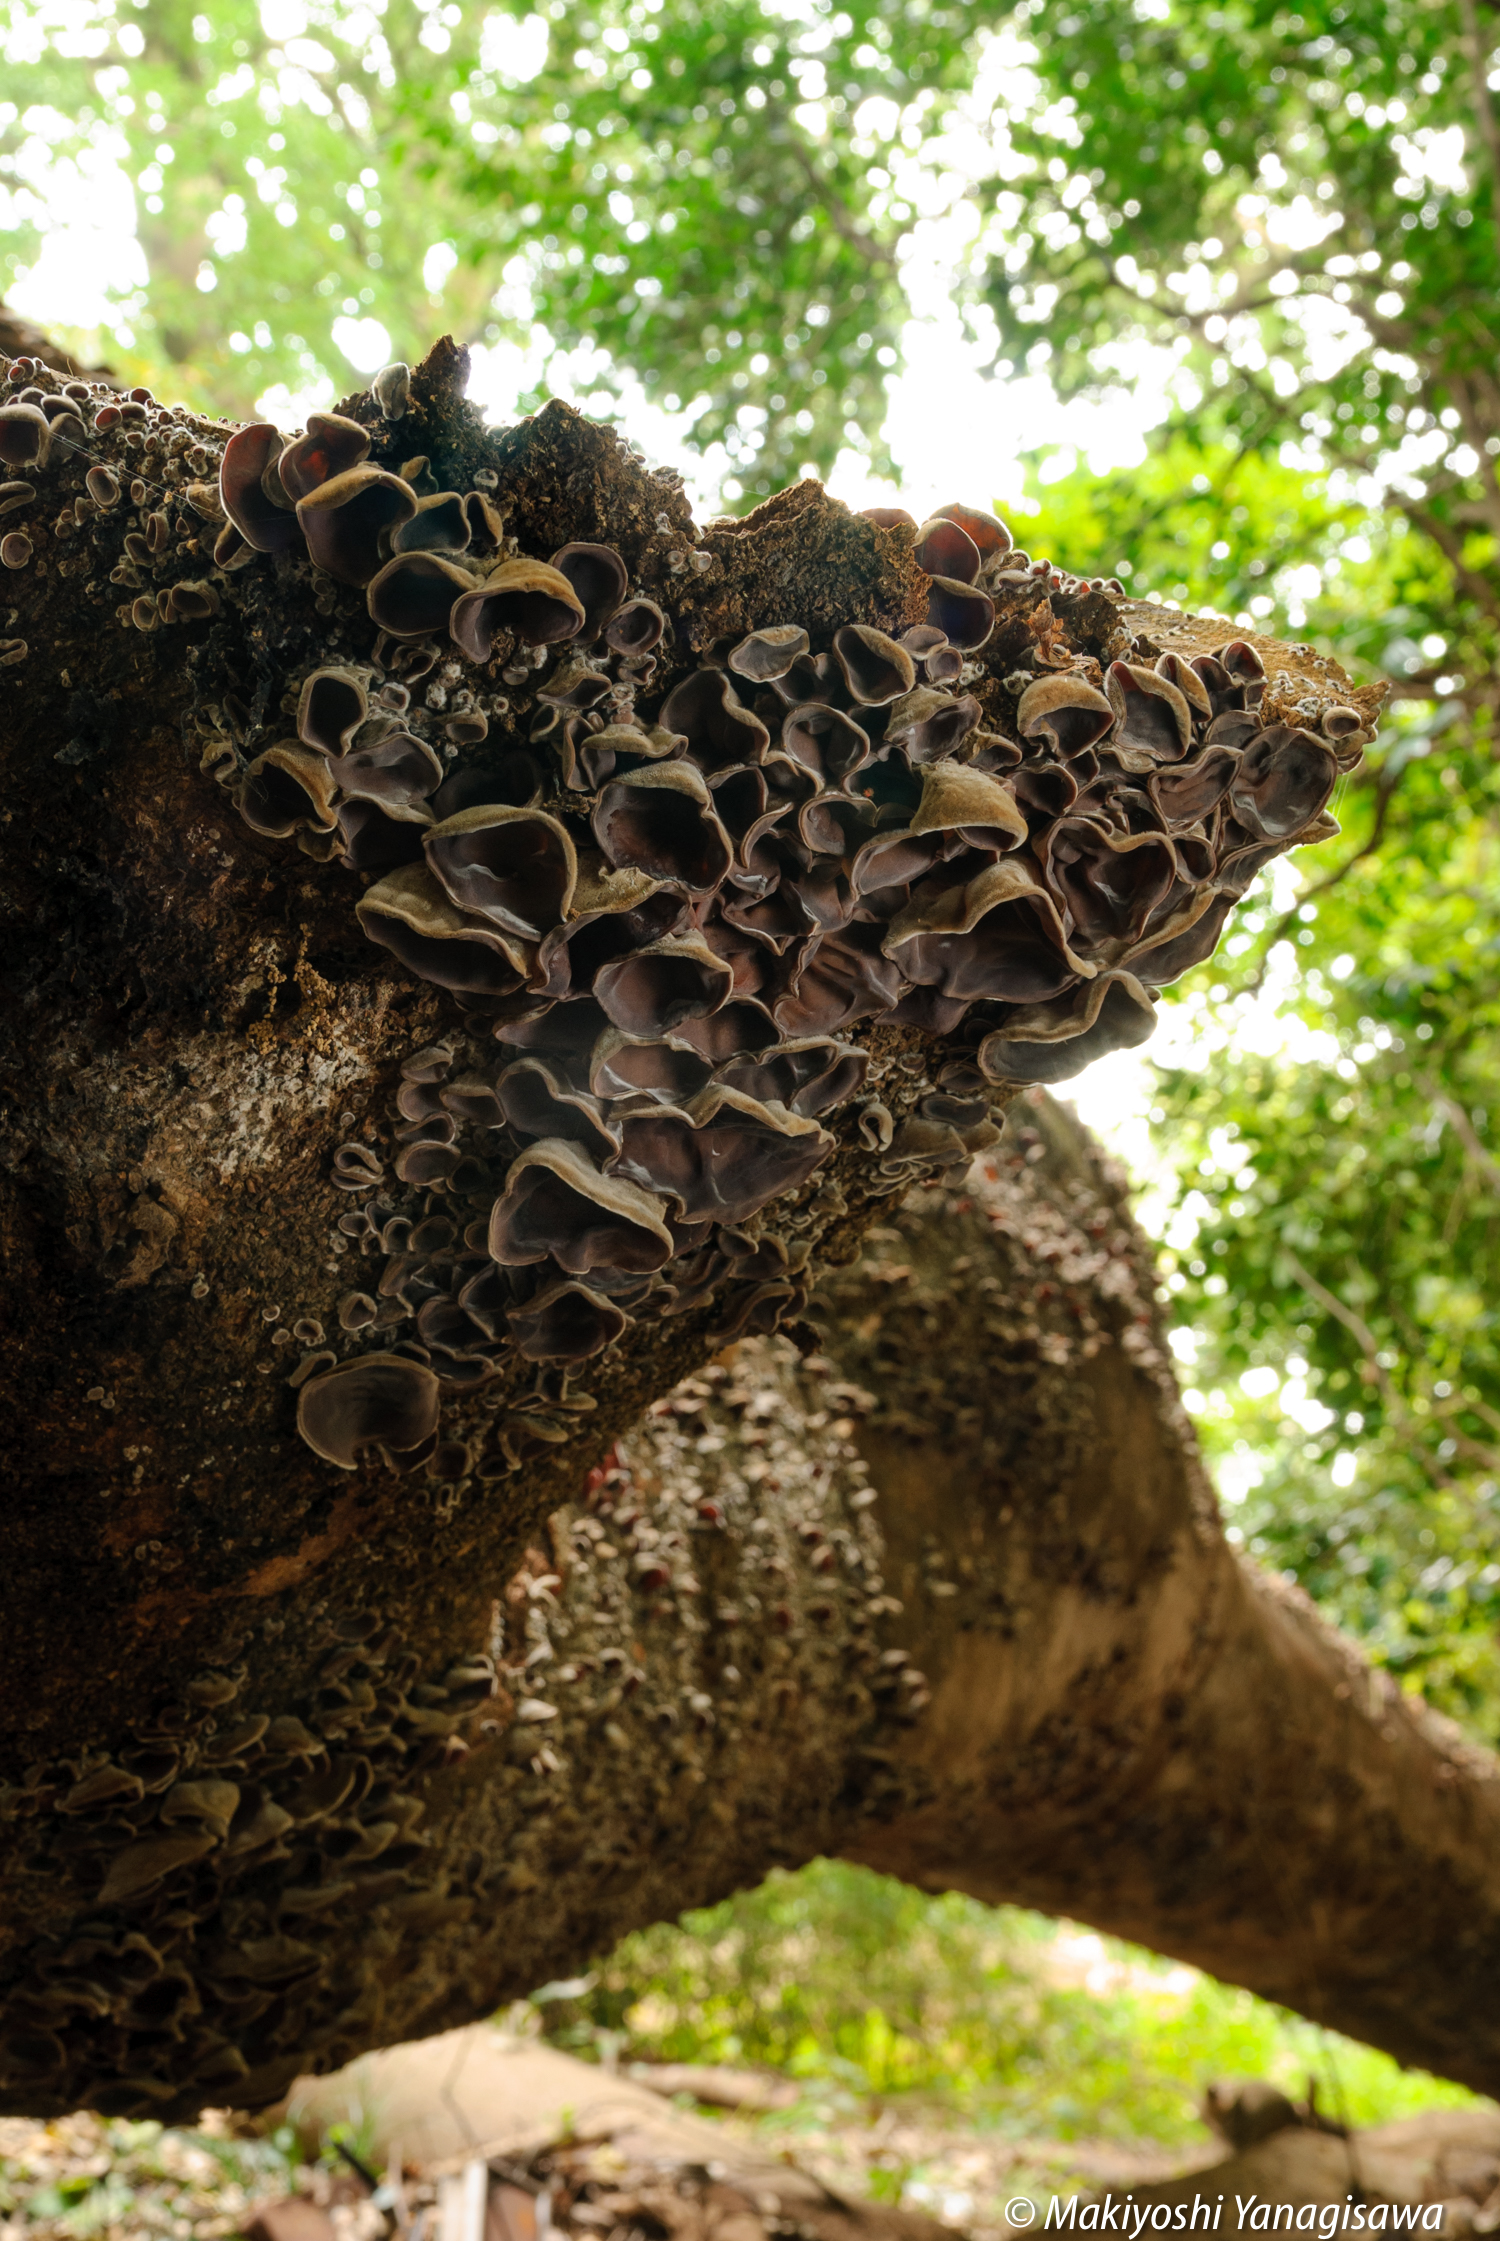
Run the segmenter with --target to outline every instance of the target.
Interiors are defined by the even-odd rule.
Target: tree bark
[[[474,2012],[639,1923],[879,1826],[940,1847],[943,1792],[900,1738],[922,1692],[899,1659],[911,1625],[887,1590],[847,1401],[869,1308],[836,1307],[837,1371],[756,1347],[659,1403],[757,1318],[799,1317],[815,1269],[846,1264],[914,1180],[966,1160],[965,1139],[929,1102],[974,1049],[890,1020],[854,1026],[869,1074],[818,1173],[757,1216],[718,1295],[627,1334],[575,1376],[509,1354],[444,1391],[442,1437],[425,1472],[332,1468],[296,1436],[299,1390],[349,1339],[349,1299],[388,1306],[392,1222],[445,1221],[456,1203],[401,1175],[400,1065],[438,1038],[461,1065],[494,1021],[404,973],[356,932],[360,877],[244,824],[215,774],[244,794],[249,757],[296,722],[299,683],[320,665],[358,662],[395,704],[417,684],[433,738],[455,683],[374,638],[364,600],[294,554],[274,560],[215,543],[221,427],[129,397],[75,433],[55,384],[53,438],[8,524],[4,663],[8,938],[15,964],[6,1048],[4,1368],[12,1401],[0,1692],[0,2107],[160,2109],[273,2097],[295,2068]],[[909,534],[876,529],[805,484],[740,521],[694,531],[678,486],[563,406],[496,436],[462,404],[463,354],[440,347],[414,377],[404,419],[353,398],[379,463],[462,490],[497,486],[522,552],[606,542],[673,617],[661,686],[715,647],[794,612],[816,637],[851,619],[898,631],[926,610]],[[1014,720],[1014,666],[1210,648],[1225,628],[1040,578],[1005,592],[971,688],[987,722]],[[1088,1411],[1036,1372],[1039,1415],[1009,1467],[1032,1489],[1066,1484]],[[1300,722],[1358,695],[1320,658],[1266,644],[1270,712]],[[492,713],[523,729],[546,713],[507,639],[483,673]],[[893,1394],[988,1374],[934,1324]],[[606,1471],[613,1445],[650,1405],[666,1407],[629,1454],[665,1524],[618,1522],[638,1497]],[[1083,1565],[1069,1593],[1097,1597],[1092,1543],[1064,1540],[1049,1561]],[[554,1705],[529,1677],[555,1661],[572,1695]],[[721,1421],[693,1448],[678,1428],[713,1402]],[[592,1470],[592,1508],[548,1531]],[[1095,1539],[1117,1565],[1119,1528],[1101,1516]],[[874,1419],[872,1460],[904,1452]],[[530,1633],[552,1613],[567,1654]],[[903,1299],[892,1343],[918,1332]]]

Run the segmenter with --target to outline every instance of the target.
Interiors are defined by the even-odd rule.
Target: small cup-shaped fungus
[[[961,527],[974,543],[984,563],[996,562],[1012,552],[1012,539],[1007,527],[994,515],[956,502],[937,508],[933,518],[952,522]]]
[[[612,1173],[676,1200],[686,1221],[742,1222],[774,1198],[801,1186],[832,1148],[833,1140],[816,1122],[715,1084],[703,1090],[687,1109],[660,1108],[626,1118],[621,1124],[622,1148],[609,1165]]]
[[[366,745],[358,744],[337,762],[333,774],[344,798],[374,802],[401,822],[403,813],[419,805],[435,792],[442,780],[442,766],[432,748],[418,736],[397,728]],[[430,813],[425,813],[422,822],[431,823]]]
[[[805,1117],[814,1117],[835,1108],[860,1091],[869,1065],[868,1053],[827,1038],[801,1038],[762,1052],[740,1056],[721,1067],[717,1078],[727,1086],[763,1104],[778,1103]]]
[[[1208,745],[1189,763],[1166,766],[1151,773],[1146,780],[1146,790],[1168,832],[1196,824],[1208,816],[1227,792],[1241,758],[1234,748],[1222,745]]]
[[[962,831],[972,845],[990,845],[999,853],[1024,844],[1029,827],[1010,788],[989,774],[949,759],[927,764],[922,771],[922,797],[907,829],[915,836],[943,832]]]
[[[419,500],[416,512],[395,527],[390,536],[391,550],[396,554],[433,553],[442,555],[461,554],[467,550],[471,542],[472,528],[469,506],[465,498],[454,492],[440,492]],[[470,578],[463,588],[473,589]]]
[[[46,413],[32,403],[12,403],[0,407],[0,465],[13,469],[45,466],[51,445],[52,428]]]
[[[595,1268],[647,1274],[665,1266],[675,1250],[662,1199],[623,1176],[602,1173],[578,1145],[564,1139],[546,1139],[530,1146],[510,1165],[504,1191],[491,1210],[488,1251],[500,1266],[525,1266],[551,1258],[570,1274],[585,1275]]]
[[[916,680],[913,658],[898,642],[868,624],[851,624],[841,627],[834,635],[831,649],[850,696],[860,705],[883,706],[910,692]]]
[[[302,1438],[321,1458],[349,1471],[355,1469],[370,1451],[384,1451],[403,1469],[413,1469],[435,1445],[440,1414],[440,1391],[437,1377],[423,1364],[399,1354],[371,1354],[357,1357],[307,1381],[298,1396],[297,1425]]]
[[[695,766],[676,760],[646,765],[612,780],[603,788],[592,819],[594,833],[605,858],[613,867],[640,869],[655,879],[680,885],[688,893],[707,894],[717,887],[729,868],[733,853],[728,835],[713,809],[711,792]]]
[[[760,761],[769,743],[769,734],[759,718],[741,704],[728,674],[721,669],[696,669],[674,688],[663,704],[659,719],[664,728],[685,734],[701,767],[708,769]]]
[[[363,463],[370,449],[370,436],[359,424],[336,414],[316,412],[309,414],[305,433],[281,450],[277,467],[283,489],[295,504],[325,482]]]
[[[918,565],[929,574],[972,585],[980,573],[981,556],[977,546],[964,528],[954,521],[940,517],[928,520],[919,530],[912,554]]]
[[[573,638],[585,622],[585,608],[566,577],[543,562],[527,559],[510,559],[493,571],[483,584],[456,601],[448,620],[452,642],[467,659],[479,663],[489,660],[496,638],[504,631],[528,645],[547,645]]]
[[[506,996],[522,986],[530,961],[526,947],[494,924],[457,909],[424,863],[402,866],[368,888],[355,910],[366,936],[384,946],[420,977],[458,993],[481,997]]]
[[[970,695],[956,696],[924,684],[905,694],[892,705],[884,737],[888,747],[899,748],[912,764],[920,765],[951,757],[981,721],[981,705]]]
[[[1180,761],[1193,745],[1192,713],[1182,693],[1161,674],[1139,665],[1117,661],[1110,663],[1105,675],[1105,692],[1116,716],[1116,729],[1109,742],[1110,750],[1125,770],[1139,775],[1163,763]]]
[[[346,752],[369,710],[364,684],[352,671],[337,666],[315,670],[306,678],[300,693],[297,716],[298,736],[306,743],[335,758]]]
[[[755,631],[737,644],[728,655],[728,666],[735,673],[756,684],[769,683],[786,675],[795,660],[808,652],[810,643],[807,632],[798,625],[780,625]]]
[[[572,1089],[540,1057],[530,1056],[517,1059],[500,1074],[495,1094],[506,1122],[521,1136],[563,1139],[579,1144],[600,1161],[619,1148],[619,1131],[608,1124],[595,1097]]]
[[[576,637],[579,644],[594,643],[622,604],[629,589],[629,575],[621,556],[612,547],[589,543],[571,543],[554,552],[550,565],[567,580],[584,609],[584,621]]]
[[[266,837],[286,838],[301,825],[319,833],[334,830],[336,783],[325,757],[294,740],[283,740],[261,754],[247,768],[236,792],[236,805],[247,824]]]
[[[984,645],[994,627],[994,606],[992,600],[976,587],[953,578],[934,576],[930,584],[927,617],[930,626],[941,630],[949,645],[959,652],[972,653]]]
[[[366,587],[367,611],[377,626],[396,639],[414,639],[445,631],[455,601],[473,589],[473,577],[465,570],[433,551],[401,551],[381,568]]]
[[[733,970],[709,948],[698,934],[658,940],[603,965],[594,979],[594,995],[612,1024],[628,1035],[654,1040],[675,1030],[683,1022],[705,1016],[719,1009],[733,993]]]
[[[297,502],[296,513],[312,562],[339,582],[363,589],[381,570],[386,557],[384,541],[390,531],[415,512],[417,502],[409,484],[400,477],[366,464],[331,477]]]
[[[790,709],[782,724],[781,743],[786,752],[830,788],[844,787],[872,759],[869,735],[847,714],[819,702]]]
[[[1311,823],[1328,803],[1338,776],[1337,759],[1329,746],[1301,728],[1278,725],[1264,730],[1242,754],[1228,793],[1235,816],[1251,832],[1269,840],[1284,840]]]
[[[1061,818],[1045,838],[1047,881],[1068,913],[1079,948],[1092,952],[1109,943],[1134,940],[1144,932],[1148,920],[1171,893],[1178,870],[1172,841],[1157,833],[1113,833],[1087,817]]]
[[[952,1000],[968,1002],[982,997],[1022,1003],[1040,1002],[1060,994],[1079,977],[1092,977],[1093,967],[1071,951],[1057,904],[1029,867],[1007,856],[963,886],[929,892],[920,888],[887,930],[884,947],[909,979]]]
[[[622,1335],[632,1319],[614,1303],[578,1279],[560,1279],[540,1289],[526,1304],[508,1309],[504,1320],[519,1353],[527,1360],[577,1362],[593,1358]]]
[[[648,1100],[653,1103],[680,1104],[704,1087],[711,1071],[708,1061],[677,1038],[643,1041],[612,1028],[596,1044],[590,1059],[589,1084],[594,1096],[611,1100]]]
[[[1067,762],[1097,746],[1111,730],[1115,720],[1115,709],[1108,698],[1078,674],[1056,674],[1033,681],[1022,693],[1017,707],[1016,728],[1024,740],[1042,739],[1059,759]]]
[[[227,441],[220,463],[220,497],[226,516],[251,548],[278,555],[298,550],[304,539],[296,516],[266,494],[263,479],[279,458],[284,445],[278,430],[266,423],[252,423],[237,430]]]
[[[576,849],[564,825],[541,810],[480,803],[445,820],[428,833],[423,846],[433,873],[455,906],[530,940],[539,940],[569,914],[578,872]]]
[[[661,639],[665,626],[665,615],[654,602],[644,598],[632,600],[618,608],[605,625],[602,633],[605,644],[628,660],[639,661],[649,655]]]

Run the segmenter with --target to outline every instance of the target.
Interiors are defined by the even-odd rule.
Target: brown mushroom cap
[[[237,430],[227,441],[220,463],[220,497],[226,516],[249,545],[258,551],[281,555],[299,549],[304,539],[296,515],[266,496],[263,479],[279,458],[284,445],[278,431],[267,423],[252,423]]]
[[[46,413],[32,403],[12,403],[0,407],[0,464],[11,469],[45,465],[52,442],[52,427]]]
[[[326,757],[294,740],[284,740],[267,749],[248,766],[237,790],[236,803],[247,824],[267,837],[288,838],[300,825],[317,832],[332,832],[335,822],[334,801],[337,786]]]
[[[867,624],[847,624],[834,633],[831,650],[851,697],[862,706],[883,706],[910,692],[915,682],[915,666],[911,655],[895,639]]]
[[[719,885],[734,856],[729,837],[712,807],[712,794],[695,766],[676,760],[647,765],[612,780],[602,790],[591,822],[605,859],[617,869],[632,868],[692,893],[707,894]]]
[[[982,647],[991,634],[994,623],[994,606],[992,600],[976,587],[953,578],[935,576],[931,579],[927,617],[927,624],[942,631],[949,644],[960,652],[973,652]]]
[[[432,828],[424,842],[427,859],[439,884],[457,908],[531,940],[538,940],[570,914],[578,870],[577,852],[565,826],[542,810],[491,803],[466,808]]]
[[[381,571],[385,557],[382,541],[388,532],[416,511],[416,500],[409,483],[372,465],[361,465],[330,478],[297,502],[296,513],[313,563],[340,582],[362,588]]]
[[[1096,1058],[1117,1050],[1137,1048],[1149,1039],[1155,1027],[1155,1005],[1141,982],[1129,973],[1115,970],[1083,984],[1048,1004],[1017,1008],[1001,1028],[981,1042],[978,1056],[981,1070],[992,1081],[1051,1084],[1074,1077]]]
[[[1235,815],[1250,832],[1268,840],[1284,841],[1311,823],[1328,804],[1338,777],[1337,759],[1329,746],[1301,728],[1278,725],[1266,729],[1243,751],[1228,794]]]
[[[961,887],[926,891],[920,887],[886,932],[884,948],[910,980],[963,1003],[982,997],[1024,1003],[1043,1001],[1063,992],[1078,977],[1092,977],[1093,967],[1070,949],[1058,906],[1031,868],[1008,856]]]
[[[379,570],[366,587],[367,609],[372,620],[395,639],[411,639],[446,631],[455,601],[473,590],[473,575],[435,552],[402,550]]]
[[[644,1039],[657,1040],[687,1021],[707,1016],[721,1007],[732,994],[733,972],[698,935],[661,939],[605,963],[594,978],[594,996],[613,1025],[626,1034]]]
[[[280,451],[277,469],[284,490],[294,502],[310,494],[316,487],[362,463],[371,448],[368,432],[357,423],[337,414],[313,412],[308,417],[306,432]]]
[[[1086,953],[1112,942],[1133,941],[1142,935],[1151,916],[1170,895],[1177,876],[1177,858],[1171,841],[1159,833],[1112,832],[1091,818],[1075,816],[1058,819],[1044,839],[1047,882],[1066,909],[1078,948]]]
[[[409,1469],[436,1443],[440,1407],[438,1379],[427,1366],[399,1354],[372,1354],[358,1357],[311,1379],[300,1389],[296,1425],[303,1440],[323,1459],[349,1471],[357,1468],[369,1449],[384,1449]]]
[[[1067,761],[1097,746],[1111,730],[1116,712],[1110,700],[1078,674],[1040,677],[1024,689],[1017,706],[1016,727],[1024,739],[1044,739],[1062,760]]]
[[[312,672],[302,685],[297,712],[297,733],[304,742],[336,758],[347,750],[369,711],[366,691],[361,679],[345,667],[327,667]]]
[[[540,1057],[524,1056],[505,1068],[496,1082],[496,1095],[505,1119],[522,1136],[563,1139],[580,1145],[600,1161],[619,1148],[618,1128],[610,1127],[596,1098],[573,1089]]]
[[[454,645],[472,662],[488,661],[498,634],[508,631],[524,644],[545,645],[573,638],[584,625],[586,610],[567,578],[556,569],[536,560],[510,559],[493,571],[482,585],[455,602],[448,625]]]
[[[808,652],[810,641],[806,630],[796,625],[779,625],[752,632],[732,649],[728,657],[729,669],[755,683],[767,683],[786,675],[795,660]]]
[[[892,704],[884,736],[887,747],[898,747],[912,764],[920,765],[952,757],[981,720],[981,704],[971,695],[956,696],[925,684],[902,696]]]
[[[622,1335],[632,1319],[614,1303],[578,1279],[558,1279],[535,1294],[525,1305],[506,1310],[505,1321],[518,1351],[528,1360],[577,1362],[593,1358]]]
[[[605,625],[602,633],[606,646],[632,660],[639,660],[650,653],[660,641],[665,628],[665,617],[660,607],[648,599],[641,598],[629,601],[617,609]]]
[[[527,948],[492,923],[459,910],[446,895],[425,863],[402,866],[370,887],[355,908],[365,935],[386,947],[420,977],[459,993],[487,996],[507,995],[521,986],[529,965]]]
[[[665,1266],[675,1250],[662,1199],[625,1177],[601,1172],[578,1145],[562,1139],[547,1139],[529,1146],[510,1166],[504,1191],[491,1210],[488,1250],[500,1266],[525,1266],[551,1258],[570,1274],[583,1275],[594,1269],[648,1273]]]
[[[611,1172],[676,1200],[685,1220],[744,1221],[772,1199],[800,1186],[828,1154],[835,1141],[815,1122],[781,1108],[773,1109],[722,1085],[711,1085],[684,1109],[660,1108],[626,1118],[621,1125],[622,1149],[610,1163]]]
[[[609,546],[584,542],[565,545],[552,555],[551,566],[568,581],[584,610],[584,620],[578,634],[578,644],[594,643],[626,598],[629,586],[628,572],[619,552]]]
[[[471,501],[481,498],[480,493],[470,493],[467,498],[451,491],[436,493],[419,499],[416,512],[393,529],[389,540],[394,554],[418,553],[459,554],[468,550],[472,536]],[[473,589],[473,578],[468,578],[464,588]]]
[[[1161,763],[1180,761],[1193,745],[1192,713],[1182,693],[1165,676],[1137,664],[1113,661],[1105,672],[1105,692],[1116,718],[1116,729],[1109,748],[1126,770],[1142,774]]]
[[[955,502],[936,509],[935,518],[953,522],[962,528],[975,544],[983,560],[987,561],[1011,553],[1012,538],[1004,523],[992,514]]]
[[[972,585],[980,573],[981,555],[978,547],[964,528],[951,518],[935,517],[924,523],[918,531],[912,554],[918,566],[930,574]]]
[[[699,766],[708,769],[760,761],[769,745],[769,733],[760,719],[740,702],[728,673],[718,669],[695,669],[674,688],[662,705],[659,721],[666,729],[686,735]]]

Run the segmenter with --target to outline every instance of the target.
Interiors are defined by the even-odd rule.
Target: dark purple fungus
[[[371,1452],[388,1456],[401,1469],[412,1469],[435,1444],[439,1417],[439,1382],[428,1367],[400,1354],[371,1354],[358,1357],[306,1382],[298,1396],[297,1425],[302,1438],[323,1459],[351,1471]]]

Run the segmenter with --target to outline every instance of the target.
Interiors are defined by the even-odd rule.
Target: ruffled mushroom
[[[473,589],[472,575],[434,551],[405,551],[397,554],[377,572],[366,588],[367,609],[371,619],[394,639],[414,639],[445,631],[455,602]]]
[[[487,997],[507,996],[522,985],[530,962],[525,947],[495,924],[457,909],[424,862],[398,868],[370,887],[355,908],[366,936],[391,950],[400,962],[423,978],[460,994]]]
[[[1045,861],[1048,884],[1066,910],[1080,946],[1094,951],[1107,943],[1138,939],[1155,911],[1171,893],[1177,874],[1177,861],[1171,841],[1161,834],[1109,831],[1093,819],[1075,816],[1060,819],[1045,838]]]
[[[770,1201],[800,1187],[832,1149],[834,1140],[815,1122],[781,1108],[775,1111],[736,1091],[714,1084],[684,1109],[663,1108],[629,1117],[622,1124],[622,1149],[610,1163],[611,1174],[676,1200],[686,1221],[743,1222]]]
[[[279,459],[284,444],[278,431],[267,423],[253,423],[239,429],[228,439],[220,463],[219,496],[228,520],[255,551],[281,555],[300,548],[304,537],[295,513],[266,495],[263,478]]]
[[[402,821],[410,821],[404,814],[433,795],[442,781],[442,764],[426,741],[398,727],[365,745],[357,745],[337,761],[332,773],[344,798],[378,803],[384,811]],[[420,819],[425,825],[433,822],[429,812]]]
[[[497,636],[506,631],[527,645],[547,645],[573,638],[584,624],[586,610],[567,578],[543,562],[511,558],[494,570],[482,585],[458,600],[452,610],[448,627],[454,644],[471,662],[488,661]]]
[[[596,1043],[590,1062],[590,1089],[596,1097],[612,1100],[646,1099],[654,1103],[681,1105],[705,1086],[712,1070],[708,1060],[676,1038],[644,1042],[613,1028]]]
[[[577,852],[565,827],[555,818],[538,809],[482,804],[461,811],[432,828],[424,842],[427,860],[438,882],[456,908],[530,940],[538,940],[568,914],[577,878]]]
[[[1043,739],[1060,760],[1068,761],[1093,749],[1107,736],[1115,721],[1115,710],[1108,698],[1075,672],[1039,678],[1025,688],[1017,705],[1016,727],[1024,740]]]
[[[607,861],[617,869],[632,868],[696,894],[709,894],[723,879],[734,856],[729,837],[713,809],[711,792],[698,770],[689,763],[675,760],[647,765],[612,780],[603,789],[592,819],[594,834]]]
[[[993,845],[1000,852],[1020,845],[1027,839],[1028,827],[1010,788],[987,773],[949,759],[927,764],[922,771],[922,797],[907,829],[915,836],[960,831],[975,846]]]
[[[686,1021],[701,1018],[719,1009],[730,997],[733,987],[733,972],[697,934],[660,940],[611,961],[601,968],[594,981],[594,996],[612,1024],[628,1035],[655,1041]]]
[[[1331,747],[1301,728],[1279,725],[1266,728],[1241,755],[1228,794],[1235,817],[1252,833],[1268,840],[1284,840],[1301,831],[1321,813],[1331,796],[1338,777],[1337,759]]]
[[[921,765],[952,757],[982,719],[980,703],[970,695],[957,696],[923,685],[897,699],[891,707],[884,738],[886,748],[898,748],[913,765]]]
[[[1007,856],[961,887],[918,891],[885,933],[884,949],[908,979],[955,1002],[992,998],[1019,1003],[1041,1002],[1060,994],[1078,978],[1092,977],[1093,967],[1070,948],[1058,904],[1029,866]]]
[[[915,682],[915,668],[911,655],[894,639],[868,624],[847,624],[834,633],[832,652],[851,698],[862,706],[883,706],[910,692]]]
[[[297,734],[307,744],[336,759],[347,750],[368,713],[368,701],[363,683],[351,670],[331,666],[313,672],[302,685],[297,714]]]
[[[1206,720],[1211,719],[1214,712],[1212,699],[1202,678],[1194,666],[1177,653],[1168,651],[1160,655],[1155,665],[1156,672],[1180,692],[1195,716]]]
[[[659,720],[662,726],[687,737],[702,768],[716,768],[761,761],[769,742],[769,732],[757,716],[740,702],[727,672],[716,669],[697,669],[680,682],[663,702]]]
[[[1209,745],[1191,762],[1154,770],[1146,780],[1146,790],[1168,830],[1199,823],[1217,806],[1229,789],[1241,757],[1229,746]]]
[[[675,1250],[662,1199],[623,1175],[602,1173],[578,1145],[560,1138],[533,1143],[511,1164],[504,1191],[491,1210],[488,1250],[501,1267],[525,1266],[551,1258],[570,1275],[585,1275],[595,1269],[648,1273],[664,1266]]]
[[[402,1471],[414,1468],[435,1445],[441,1409],[438,1379],[427,1366],[400,1354],[363,1355],[308,1380],[299,1393],[296,1425],[301,1436],[319,1457],[343,1469],[354,1471],[371,1451],[384,1452]]]
[[[1118,661],[1110,663],[1105,676],[1105,692],[1116,716],[1117,728],[1109,747],[1125,770],[1140,774],[1162,763],[1179,761],[1191,750],[1193,740],[1191,711],[1181,692],[1158,672],[1139,665]]]
[[[301,826],[316,832],[332,832],[336,821],[334,807],[336,784],[326,758],[295,740],[278,741],[249,764],[236,792],[236,807],[252,829],[268,837],[286,838]]]
[[[519,1353],[527,1360],[577,1362],[593,1358],[621,1336],[632,1320],[619,1306],[576,1278],[557,1280],[541,1289],[526,1304],[508,1309],[504,1320]]]
[[[1097,1058],[1118,1050],[1138,1048],[1149,1039],[1155,1027],[1155,1007],[1146,989],[1131,973],[1113,970],[1079,986],[1050,1003],[1018,1008],[999,1030],[985,1038],[978,1051],[980,1068],[994,1082],[1053,1084],[1074,1077]]]
[[[283,488],[294,504],[327,481],[360,465],[368,455],[371,441],[366,430],[357,423],[337,414],[314,412],[308,415],[306,433],[281,450],[276,468]]]
[[[629,586],[628,572],[620,554],[611,547],[589,543],[571,543],[553,553],[551,566],[568,581],[582,606],[585,616],[576,641],[581,644],[593,643],[624,602]]]
[[[790,709],[782,724],[781,743],[786,752],[829,787],[843,787],[871,758],[871,743],[867,732],[845,713],[817,702]]]
[[[574,1090],[537,1056],[519,1057],[499,1075],[495,1094],[505,1118],[519,1135],[567,1140],[580,1145],[601,1162],[620,1147],[618,1130],[609,1125],[596,1098]]]
[[[297,502],[296,514],[313,563],[341,583],[363,589],[381,571],[386,555],[383,541],[394,527],[415,513],[417,502],[409,483],[374,466],[362,465],[330,478]]]
[[[779,1103],[808,1118],[830,1111],[860,1092],[869,1066],[868,1053],[827,1038],[793,1039],[771,1050],[739,1057],[720,1068],[718,1078],[723,1084],[763,1104]]]
[[[766,1006],[750,997],[738,996],[718,1011],[681,1022],[674,1030],[672,1040],[696,1052],[711,1066],[717,1067],[736,1055],[764,1050],[777,1042],[779,1030]]]
[[[786,675],[796,660],[808,652],[810,643],[806,630],[796,625],[780,625],[755,631],[737,644],[727,657],[730,670],[756,684],[769,683]]]
[[[791,1038],[829,1035],[866,1017],[876,1016],[893,1008],[900,999],[907,974],[883,949],[884,926],[856,923],[808,942],[793,963],[784,988],[772,1006],[773,1016],[782,1033]]]

